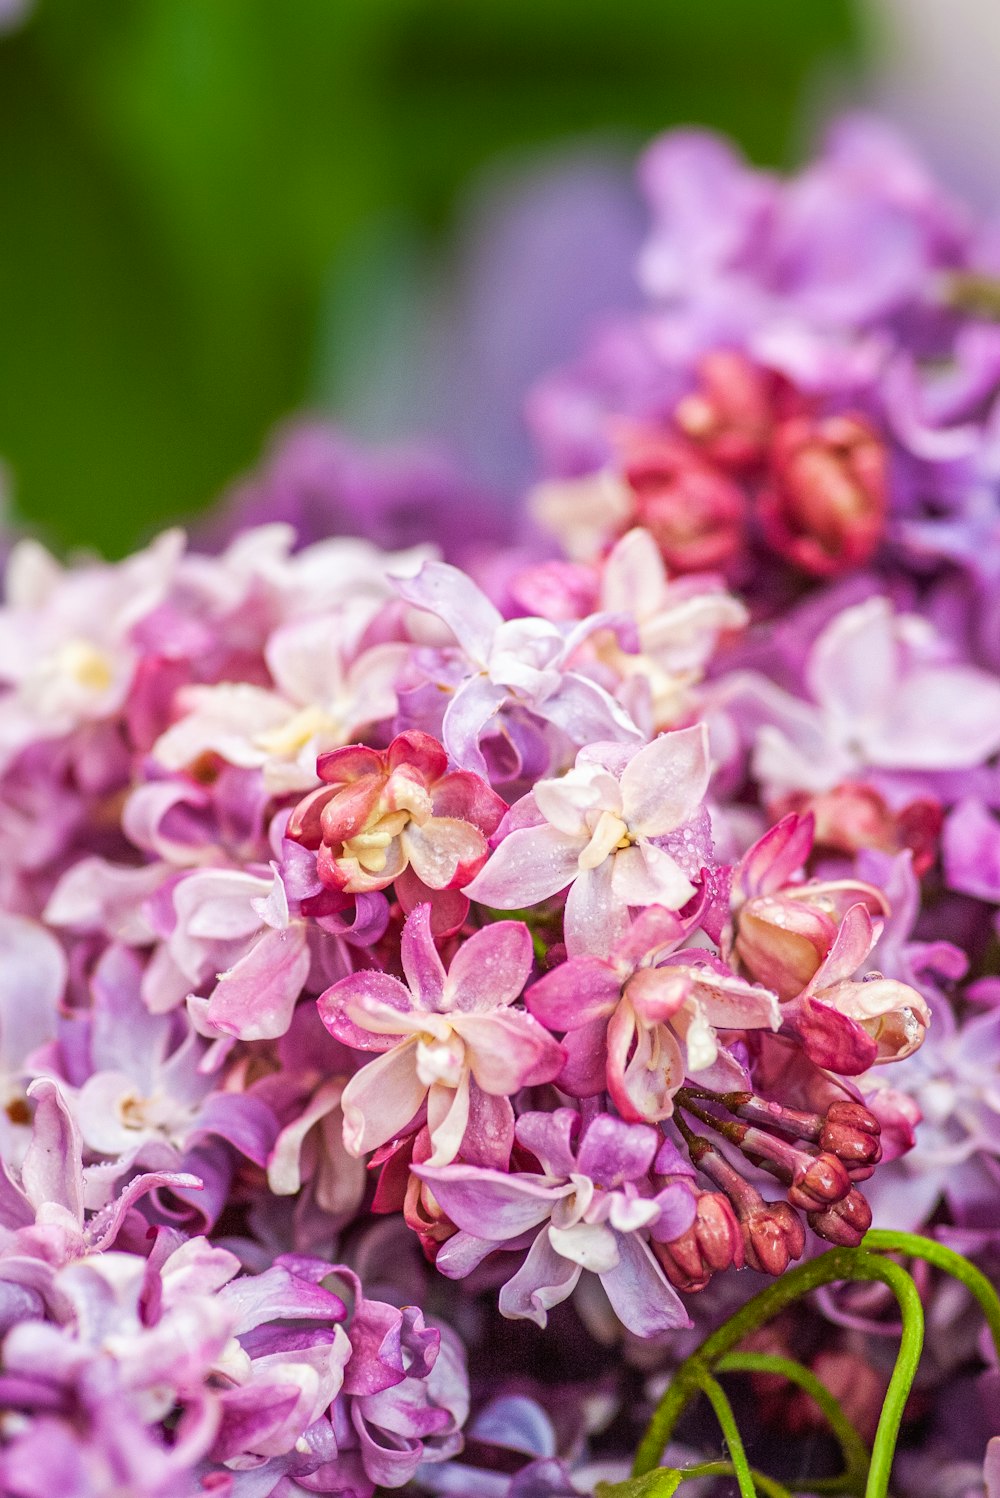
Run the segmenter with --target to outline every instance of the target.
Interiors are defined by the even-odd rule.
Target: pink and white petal
[[[513,909],[533,906],[557,894],[571,883],[577,874],[581,839],[568,837],[547,824],[513,831],[501,841],[482,870],[465,888],[464,892],[474,901],[492,908]]]
[[[954,665],[918,669],[909,674],[893,691],[890,710],[883,712],[876,731],[864,740],[870,763],[888,768],[961,770],[981,763],[1000,749],[1000,681],[977,668]]]
[[[645,1122],[654,1123],[673,1115],[673,1094],[683,1085],[685,1074],[685,1060],[675,1034],[664,1025],[653,1031],[644,1028],[639,1033],[635,1050],[625,1066],[620,1086],[612,1095],[623,1117]],[[627,1113],[619,1100],[620,1095],[631,1105]]]
[[[344,1090],[341,1101],[344,1117],[344,1144],[349,1154],[356,1157],[375,1149],[402,1133],[413,1120],[422,1106],[427,1090],[416,1075],[416,1039],[409,1039],[366,1064],[350,1080]]]
[[[276,1195],[294,1195],[302,1185],[300,1161],[303,1144],[308,1133],[328,1114],[339,1105],[344,1085],[343,1078],[334,1078],[319,1087],[305,1108],[295,1120],[280,1132],[267,1160],[267,1178],[269,1190]]]
[[[858,903],[847,910],[841,922],[834,940],[826,957],[809,984],[809,991],[814,992],[850,977],[857,971],[870,953],[878,934],[874,926],[870,912],[864,904]]]
[[[526,1008],[550,1030],[572,1031],[601,1019],[605,1020],[615,1010],[621,995],[621,979],[607,961],[594,955],[571,959],[554,968],[527,989],[525,999]]]
[[[752,845],[739,864],[734,879],[734,886],[747,898],[771,893],[790,882],[795,874],[804,867],[812,848],[814,833],[814,819],[812,815],[800,816],[793,813],[784,817]]]
[[[619,538],[604,561],[601,578],[601,601],[606,609],[633,615],[641,620],[652,616],[664,606],[667,589],[667,575],[659,548],[649,531],[636,526]]]
[[[679,1296],[666,1279],[645,1241],[634,1233],[618,1235],[619,1260],[616,1266],[600,1275],[602,1285],[615,1312],[622,1324],[637,1336],[647,1338],[672,1330],[692,1326],[691,1321]]]
[[[781,1025],[781,1009],[777,995],[758,985],[751,984],[735,976],[725,976],[714,972],[708,967],[686,967],[684,970],[694,982],[697,995],[711,1024],[718,1029],[744,1029],[769,1028],[776,1031]]]
[[[522,922],[502,921],[491,924],[476,932],[458,948],[450,968],[445,986],[446,1000],[442,1008],[469,1013],[485,1013],[511,1004],[520,997],[532,968],[534,956],[530,932]]]
[[[794,1017],[793,1024],[808,1057],[822,1068],[847,1076],[860,1075],[876,1062],[878,1045],[858,1022],[809,996],[803,998]]]
[[[656,905],[642,908],[632,922],[626,934],[616,949],[614,956],[616,963],[631,969],[643,958],[657,951],[663,951],[676,947],[691,930],[691,918],[682,920],[675,911]]]
[[[428,560],[415,577],[395,579],[398,592],[408,603],[435,615],[448,625],[462,649],[479,667],[487,664],[495,633],[503,622],[502,615],[466,573],[448,564]]]
[[[452,759],[465,770],[473,772],[484,778],[488,777],[487,762],[479,746],[482,733],[508,699],[506,688],[494,684],[487,676],[477,675],[468,679],[459,686],[446,709],[442,724],[442,737]]]
[[[578,767],[562,777],[537,781],[532,794],[537,807],[548,823],[567,836],[577,838],[584,844],[589,840],[590,832],[586,819],[587,813],[608,807],[617,808],[620,802],[619,788],[613,776],[593,770]]]
[[[411,820],[402,832],[400,840],[404,854],[418,876],[429,888],[440,889],[465,886],[485,863],[489,849],[484,835],[469,822],[451,818],[431,817],[422,826]]]
[[[407,867],[394,880],[394,894],[404,914],[409,915],[419,904],[429,904],[431,908],[431,928],[436,940],[443,940],[457,932],[465,922],[470,906],[469,898],[458,889],[432,890],[421,881],[411,867]]]
[[[426,1162],[430,1165],[440,1167],[451,1163],[459,1153],[469,1119],[470,1101],[470,1074],[467,1067],[463,1070],[457,1089],[438,1084],[431,1085],[428,1095],[427,1124],[433,1151]]]
[[[554,1079],[561,1072],[565,1059],[565,1050],[531,1015],[518,1011],[501,1010],[486,1014],[476,1013],[454,1015],[454,1029],[465,1043],[473,1076],[483,1090],[492,1094],[510,1096],[525,1086],[534,1086]]]
[[[892,699],[901,676],[896,620],[891,602],[886,597],[874,597],[838,613],[817,638],[806,664],[806,682],[809,692],[836,720],[838,727],[878,722]]]
[[[587,955],[606,956],[626,934],[629,921],[627,904],[618,895],[613,886],[613,867],[618,858],[606,859],[598,868],[581,870],[571,887],[567,899],[564,917],[564,936],[570,958]]]
[[[413,996],[408,1007],[437,1011],[441,1008],[447,980],[445,970],[434,941],[431,908],[429,904],[420,904],[412,911],[404,924],[400,946],[401,963]]]
[[[500,1291],[498,1304],[502,1315],[511,1319],[529,1319],[544,1329],[548,1310],[565,1300],[573,1291],[582,1272],[581,1267],[556,1253],[550,1243],[547,1229],[543,1229],[534,1242],[522,1266]]]
[[[443,818],[454,818],[471,823],[488,836],[494,832],[509,808],[504,801],[481,776],[465,770],[457,770],[444,775],[430,788],[433,816]]]
[[[391,1035],[380,1028],[371,1032],[351,1016],[360,1008],[362,1020],[366,1004],[371,1004],[381,1016],[385,1007],[399,1012],[400,1016],[409,1015],[413,1009],[412,997],[408,989],[396,978],[376,970],[360,970],[340,980],[325,991],[317,1001],[317,1010],[324,1025],[334,1037],[353,1049],[372,1050],[386,1050],[394,1044],[393,1036],[402,1034],[402,1025]]]
[[[622,850],[614,855],[612,862],[612,880],[615,897],[622,905],[632,907],[656,904],[675,911],[685,905],[695,892],[695,888],[671,855],[649,842],[644,841]]]
[[[632,831],[647,837],[663,835],[692,818],[701,806],[708,788],[711,768],[707,725],[701,723],[696,726],[662,734],[633,757],[622,774],[621,786],[624,817]]]
[[[247,954],[230,969],[222,974],[210,998],[207,1011],[208,1019],[219,1031],[246,1040],[270,1039],[283,1035],[289,1027],[295,1005],[303,990],[311,965],[305,923],[299,922],[285,930],[267,929]]]
[[[50,1203],[65,1208],[82,1227],[84,1217],[81,1138],[78,1127],[57,1084],[49,1078],[39,1078],[28,1086],[28,1095],[36,1104],[31,1138],[21,1168],[21,1185],[24,1193],[35,1207]]]
[[[598,1273],[609,1271],[617,1265],[619,1256],[615,1233],[603,1223],[579,1222],[567,1228],[559,1228],[551,1224],[548,1230],[550,1244],[560,1256],[580,1265],[583,1269]]]

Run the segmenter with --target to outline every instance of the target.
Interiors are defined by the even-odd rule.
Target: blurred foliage
[[[797,6],[784,0],[541,0],[40,0],[34,17],[0,42],[0,449],[14,474],[18,511],[60,544],[87,542],[119,552],[166,519],[204,504],[229,477],[252,462],[273,422],[309,398],[324,352],[318,346],[323,307],[371,228],[391,216],[427,236],[446,233],[456,195],[480,165],[498,155],[588,132],[611,131],[637,142],[667,124],[693,119],[730,131],[764,162],[785,159],[807,79],[824,66],[840,67],[856,47],[849,0]]]

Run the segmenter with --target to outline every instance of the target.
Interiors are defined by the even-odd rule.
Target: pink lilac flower
[[[512,811],[508,829],[483,870],[465,889],[474,901],[505,910],[541,902],[568,888],[564,935],[571,955],[605,951],[626,933],[629,908],[658,904],[676,911],[692,897],[695,887],[661,841],[697,817],[710,777],[707,735],[701,726],[663,734],[640,750],[597,744],[579,752],[575,767],[559,779],[539,781],[528,798]]]
[[[346,1046],[381,1053],[352,1076],[342,1095],[346,1146],[354,1155],[379,1147],[410,1126],[426,1102],[434,1165],[447,1164],[466,1146],[506,1164],[513,1138],[514,1114],[509,1098],[522,1088],[554,1079],[563,1064],[565,1052],[530,1015],[515,1007],[534,962],[529,932],[521,922],[498,922],[475,933],[460,946],[447,973],[433,943],[429,906],[418,906],[404,924],[400,953],[408,987],[389,974],[371,970],[355,973],[327,990],[319,1000],[320,1014],[329,1031]]]

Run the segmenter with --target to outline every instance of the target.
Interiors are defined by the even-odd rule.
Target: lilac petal
[[[795,1027],[808,1057],[818,1066],[845,1076],[860,1075],[874,1064],[878,1050],[877,1044],[862,1026],[841,1012],[811,998],[806,997],[795,1019]]]
[[[563,1107],[550,1112],[527,1112],[517,1120],[516,1135],[519,1142],[535,1156],[549,1175],[559,1178],[567,1178],[577,1169],[574,1141],[579,1129],[580,1116],[576,1109]]]
[[[648,842],[643,841],[614,855],[612,871],[612,886],[615,898],[626,906],[645,906],[655,903],[673,911],[686,904],[696,890],[669,852]]]
[[[622,774],[621,783],[624,818],[632,830],[646,837],[663,835],[694,816],[704,799],[710,776],[710,761],[707,726],[703,722],[694,727],[662,734],[633,757]]]
[[[600,1114],[591,1123],[584,1134],[578,1156],[578,1170],[606,1189],[616,1189],[626,1181],[636,1180],[646,1175],[657,1152],[660,1137],[656,1130],[643,1124],[629,1124],[608,1114]]]
[[[324,992],[317,1001],[317,1010],[324,1025],[333,1037],[353,1049],[370,1050],[386,1050],[397,1043],[398,1038],[381,1030],[368,1030],[353,1015],[363,1019],[366,1004],[395,1009],[402,1015],[409,1015],[413,1009],[412,997],[408,989],[396,978],[376,970],[365,969],[340,980]]]
[[[188,1139],[193,1143],[201,1135],[216,1135],[235,1147],[245,1158],[262,1167],[266,1165],[278,1135],[278,1122],[270,1108],[261,1099],[243,1093],[229,1092],[216,1092],[206,1099],[199,1113],[196,1127]]]
[[[451,1163],[459,1153],[469,1120],[471,1077],[467,1066],[462,1072],[457,1087],[436,1084],[430,1087],[427,1099],[427,1126],[433,1151],[427,1163],[438,1167]]]
[[[499,1246],[496,1240],[484,1238],[459,1230],[441,1246],[435,1259],[435,1268],[449,1279],[463,1279],[481,1264],[486,1257],[497,1251]]]
[[[480,747],[480,740],[486,728],[508,699],[507,690],[493,683],[488,677],[477,675],[468,679],[457,689],[445,712],[442,724],[442,740],[454,762],[467,771],[473,771],[488,780],[489,774],[487,762]]]
[[[245,956],[220,977],[208,1005],[208,1020],[221,1031],[244,1040],[258,1040],[278,1037],[287,1031],[296,1002],[300,996],[308,976],[311,961],[305,923],[299,922],[284,930],[268,928]]]
[[[157,1190],[164,1189],[177,1193],[202,1190],[203,1182],[199,1176],[183,1172],[158,1171],[146,1173],[133,1178],[116,1199],[101,1211],[94,1215],[87,1226],[87,1238],[95,1252],[99,1252],[113,1245],[123,1224],[126,1214],[137,1200]]]
[[[499,909],[516,909],[535,905],[565,889],[577,875],[581,840],[561,833],[550,825],[514,830],[502,840],[480,873],[465,888],[465,893],[480,904]]]
[[[445,970],[433,939],[432,928],[432,907],[428,904],[419,904],[408,916],[402,932],[400,954],[404,973],[418,1008],[434,1011],[441,1009],[446,982]]]
[[[18,1072],[29,1054],[55,1037],[58,1005],[63,995],[67,974],[67,962],[62,948],[53,935],[38,923],[17,915],[0,912],[0,1071]]]
[[[666,1331],[691,1326],[691,1321],[678,1295],[666,1279],[646,1243],[635,1234],[616,1234],[620,1259],[616,1266],[600,1275],[601,1282],[614,1310],[622,1324],[639,1337],[651,1337]]]
[[[950,888],[973,897],[1000,904],[1000,822],[990,813],[982,802],[972,798],[967,798],[958,803],[945,822],[943,834],[943,856],[947,881]]]
[[[508,1096],[495,1096],[483,1091],[473,1078],[470,1083],[468,1120],[461,1148],[463,1159],[470,1164],[506,1171],[514,1141],[514,1111]]]
[[[581,870],[571,887],[567,899],[564,920],[564,935],[570,958],[587,955],[606,956],[626,934],[629,920],[627,902],[620,897],[614,887],[613,873],[621,854],[605,860],[597,868]]]
[[[987,1444],[983,1475],[986,1491],[986,1498],[1000,1498],[1000,1436],[993,1436]]]
[[[962,770],[981,763],[1000,749],[1000,682],[974,667],[924,667],[914,672],[895,689],[891,701],[891,712],[884,714],[878,734],[865,741],[871,764],[912,769]]]
[[[608,1018],[598,1018],[564,1036],[563,1043],[567,1058],[558,1080],[559,1087],[573,1097],[583,1098],[594,1096],[604,1091],[606,1085]]]
[[[566,672],[557,691],[536,709],[542,716],[565,733],[573,744],[583,746],[606,741],[616,741],[631,744],[641,741],[642,735],[628,712],[594,681],[573,672]]]
[[[234,1318],[233,1334],[239,1336],[275,1320],[320,1320],[330,1323],[342,1322],[347,1314],[344,1302],[336,1295],[321,1286],[295,1274],[285,1264],[275,1264],[258,1275],[242,1275],[218,1290],[218,1298]]]
[[[448,1009],[467,1013],[476,1012],[484,1013],[512,1003],[520,996],[533,965],[533,950],[530,932],[522,922],[500,921],[489,925],[471,935],[458,949],[450,967],[447,981]]]
[[[859,969],[871,950],[874,940],[873,922],[866,905],[858,903],[848,909],[841,922],[829,952],[809,985],[810,990],[815,991],[852,976]]]
[[[416,1073],[416,1042],[406,1042],[378,1056],[360,1069],[348,1082],[341,1099],[344,1121],[344,1143],[350,1154],[357,1156],[377,1148],[404,1131],[422,1106],[427,1090]]]
[[[542,1023],[552,1030],[571,1031],[605,1018],[617,1007],[621,993],[621,979],[608,962],[595,955],[571,959],[555,968],[526,990],[525,1003],[529,1011]]]
[[[565,1059],[565,1050],[531,1015],[520,1011],[499,1010],[489,1014],[466,1014],[455,1022],[455,1028],[467,1045],[470,1066],[475,1080],[486,1092],[509,1096],[526,1086],[534,1086],[552,1080],[559,1074]]]
[[[30,1084],[27,1095],[36,1102],[32,1136],[21,1169],[22,1188],[33,1204],[54,1203],[66,1208],[79,1224],[83,1223],[82,1145],[78,1128],[57,1085],[48,1078],[40,1078]]]
[[[413,1165],[413,1173],[430,1184],[433,1194],[448,1216],[460,1229],[476,1237],[485,1237],[495,1244],[506,1241],[547,1220],[555,1204],[565,1194],[565,1190],[541,1184],[541,1178],[521,1173],[507,1174],[462,1164],[451,1164],[444,1167]]]
[[[547,1229],[543,1229],[536,1238],[522,1266],[500,1291],[498,1304],[502,1315],[514,1319],[530,1319],[543,1329],[547,1322],[547,1311],[567,1298],[576,1286],[582,1272],[580,1266],[556,1253],[550,1243]]]
[[[739,866],[737,877],[738,886],[746,898],[771,893],[789,882],[798,870],[804,867],[811,851],[814,832],[814,818],[810,815],[802,817],[792,814],[783,818],[752,846],[744,856]]]
[[[434,614],[446,623],[465,652],[481,666],[487,662],[495,633],[503,622],[501,614],[466,573],[448,564],[426,561],[416,577],[394,579],[398,592],[410,604]]]

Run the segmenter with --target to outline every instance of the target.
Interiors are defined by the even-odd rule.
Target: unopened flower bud
[[[740,1269],[745,1261],[743,1239],[735,1214],[727,1197],[720,1193],[704,1192],[698,1196],[695,1219],[690,1228],[678,1238],[666,1243],[653,1242],[652,1247],[668,1279],[677,1289],[691,1293],[704,1289],[714,1273],[732,1266]]]
[[[786,1201],[762,1202],[760,1207],[744,1216],[741,1223],[745,1247],[745,1261],[751,1268],[776,1276],[783,1274],[790,1261],[800,1257],[805,1247],[805,1233],[800,1219]]]
[[[792,1206],[808,1211],[821,1210],[845,1197],[851,1189],[851,1178],[843,1163],[832,1153],[822,1153],[811,1160],[806,1167],[796,1172],[788,1193],[788,1199]]]
[[[750,978],[775,992],[782,1002],[793,998],[806,987],[821,965],[836,935],[837,923],[830,912],[807,899],[779,894],[751,897],[736,914],[734,950],[742,971]]]
[[[725,467],[739,469],[751,467],[762,460],[767,450],[774,421],[773,401],[775,378],[754,364],[743,354],[734,350],[714,350],[703,356],[698,364],[698,386],[680,401],[673,414],[674,423],[708,459]]]
[[[874,1114],[860,1102],[844,1099],[831,1103],[824,1120],[819,1142],[822,1149],[836,1156],[847,1165],[875,1166],[881,1158],[882,1152],[880,1140],[881,1126]]]
[[[872,1223],[872,1213],[868,1202],[858,1190],[853,1188],[839,1201],[821,1211],[808,1213],[808,1224],[817,1235],[839,1246],[857,1247]]]
[[[712,467],[689,445],[674,438],[659,436],[631,445],[624,458],[624,477],[634,497],[636,523],[646,528],[654,537],[670,572],[685,573],[724,568],[739,552],[743,545],[746,503],[742,490],[718,469]]]
[[[820,418],[796,416],[780,424],[772,444],[770,480],[759,497],[759,514],[766,538],[780,555],[814,576],[835,577],[863,564],[871,557],[882,536],[886,510],[886,460],[884,443],[864,417],[844,415]]]

